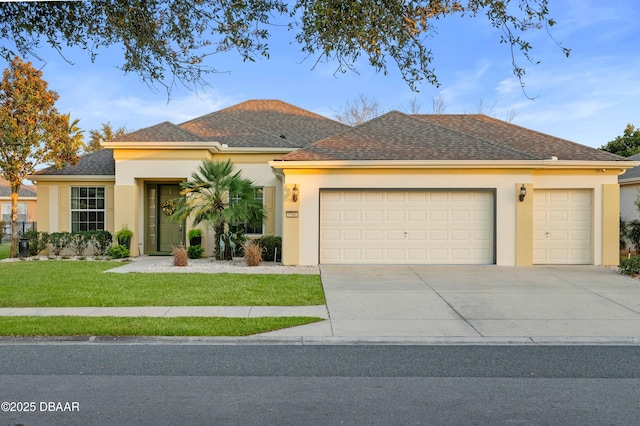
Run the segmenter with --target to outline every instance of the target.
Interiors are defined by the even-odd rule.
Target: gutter
[[[640,165],[640,161],[583,161],[548,159],[544,160],[342,160],[320,161],[291,161],[275,160],[268,163],[273,169],[406,169],[418,168],[425,169],[489,169],[494,168],[511,169],[587,169],[618,170],[621,175],[628,169]]]

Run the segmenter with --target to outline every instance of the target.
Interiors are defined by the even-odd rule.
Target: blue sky
[[[432,113],[432,99],[442,97],[447,113],[475,113],[480,100],[485,106],[485,111],[503,120],[512,111],[516,112],[512,123],[597,148],[621,134],[628,122],[640,127],[640,1],[631,0],[550,0],[550,12],[558,24],[550,29],[553,37],[572,52],[568,59],[544,30],[524,34],[534,47],[531,53],[540,63],[535,65],[519,60],[528,69],[524,79],[530,100],[525,97],[512,73],[509,47],[499,43],[500,34],[482,15],[475,19],[451,17],[438,21],[437,34],[427,42],[435,56],[434,65],[441,84],[439,88],[425,84],[419,86],[420,93],[412,92],[394,68],[385,76],[368,67],[365,60],[356,65],[359,73],[335,74],[336,63],[319,64],[313,71],[314,59],[306,59],[294,39],[295,33],[278,30],[270,44],[271,58],[244,63],[234,52],[212,56],[207,64],[223,72],[207,76],[209,87],[195,94],[182,87],[177,88],[168,103],[166,92],[161,88],[154,92],[134,74],[125,75],[114,66],[122,64],[122,51],[118,48],[104,49],[93,65],[85,54],[67,50],[67,55],[76,64],[70,65],[54,53],[43,49],[39,51],[46,63],[28,57],[43,73],[51,88],[61,94],[57,106],[61,112],[70,112],[85,131],[98,128],[104,121],[133,130],[168,121],[176,124],[249,99],[279,99],[332,118],[350,100],[362,94],[377,101],[386,109],[409,110],[409,103],[414,97],[422,106],[421,113]]]

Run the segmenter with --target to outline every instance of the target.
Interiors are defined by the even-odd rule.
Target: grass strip
[[[41,260],[37,261],[9,262],[0,263],[0,307],[52,307],[177,306],[302,306],[325,304],[325,299],[319,275],[285,274],[246,274],[168,273],[101,273],[106,270],[123,265],[117,262],[97,261]]]
[[[195,317],[178,317],[168,318],[146,317],[89,317],[61,316],[39,317],[18,316],[14,317],[0,317],[0,335],[5,336],[246,336],[301,325],[322,321],[322,318],[306,317],[269,317],[247,318]]]

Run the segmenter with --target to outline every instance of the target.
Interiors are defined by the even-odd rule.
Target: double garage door
[[[321,192],[320,221],[320,263],[377,263],[396,264],[409,263],[432,264],[495,264],[494,221],[494,191],[341,191],[325,190]]]

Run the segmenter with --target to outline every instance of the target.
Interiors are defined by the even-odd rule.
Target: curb
[[[181,336],[48,336],[24,337],[0,336],[0,345],[28,345],[49,344],[72,345],[282,345],[305,346],[358,345],[391,345],[414,346],[564,346],[640,346],[640,337],[617,338],[599,337],[485,337],[409,337],[405,338],[383,337],[374,338],[368,337],[264,337],[258,336],[236,337],[201,336],[187,337]]]

